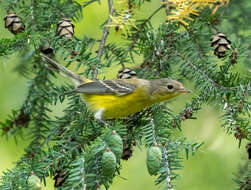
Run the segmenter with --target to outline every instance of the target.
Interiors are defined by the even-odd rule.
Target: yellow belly
[[[88,108],[95,112],[100,109],[103,109],[102,119],[115,118],[117,118],[126,117],[139,111],[151,105],[153,102],[150,101],[147,94],[142,90],[138,89],[133,92],[133,93],[122,96],[110,95],[104,95],[82,94],[82,96]]]

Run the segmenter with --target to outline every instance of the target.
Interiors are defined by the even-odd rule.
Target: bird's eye
[[[167,88],[170,90],[173,89],[173,85],[169,84],[168,86],[167,84]]]

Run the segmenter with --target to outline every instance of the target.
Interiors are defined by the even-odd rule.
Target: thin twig
[[[186,63],[186,65],[187,65],[191,67],[197,72],[198,72],[211,83],[211,84],[220,89],[224,89],[227,87],[222,86],[209,77],[206,73],[201,70],[196,66],[189,61],[185,56],[178,52],[176,52],[178,56],[182,58]]]
[[[168,155],[168,153],[165,146],[164,145],[163,150],[165,161],[167,172],[166,185],[167,183],[168,190],[175,190],[172,188],[171,179],[171,173],[169,161],[168,158],[169,160]]]
[[[35,4],[35,0],[31,0],[30,3],[31,1],[31,8],[30,6],[31,12],[31,18],[32,24],[34,27],[34,29],[37,29],[37,26],[34,15]]]
[[[149,112],[150,122],[152,127],[152,131],[153,141],[154,145],[157,144],[156,135],[156,129],[153,117],[152,112],[152,111],[150,108],[148,109],[150,113]]]
[[[91,0],[87,2],[86,1],[84,5],[81,5],[81,8],[84,8],[93,3],[99,0]]]
[[[139,36],[138,34],[145,24],[149,22],[152,18],[154,16],[163,8],[164,8],[164,5],[161,6],[154,11],[151,15],[140,24],[138,32],[136,33],[135,34],[132,38],[132,43],[130,45],[130,50],[131,50],[133,49],[135,44],[136,44],[137,40],[137,39]]]
[[[150,120],[152,128],[153,138],[154,144],[157,144],[156,137],[155,129],[156,131],[154,121],[152,117],[152,115]]]
[[[122,67],[122,69],[125,69],[125,64],[122,62],[120,62],[120,63]]]
[[[105,45],[106,40],[109,33],[109,31],[110,27],[108,26],[111,22],[112,20],[111,15],[112,17],[114,13],[113,2],[112,0],[108,0],[109,11],[109,15],[107,21],[106,27],[104,29],[102,38],[100,44],[98,52],[98,58],[100,62],[102,57],[102,56]],[[96,67],[93,75],[93,79],[96,80],[97,78],[98,71]]]
[[[206,58],[203,54],[200,46],[197,40],[192,38],[192,40],[194,43],[195,47],[197,50],[199,54],[199,56],[202,61],[206,61]],[[193,34],[191,30],[185,25],[181,23],[184,28],[185,28],[189,35],[190,36],[194,35]]]
[[[131,0],[128,0],[128,7],[130,11],[132,9],[132,5]]]
[[[163,4],[163,5],[165,9],[166,16],[168,16],[170,12],[170,7],[168,5],[167,0],[162,0]],[[168,20],[166,17],[166,22],[168,22]]]
[[[107,37],[108,36],[110,27],[106,26],[104,30],[103,33],[102,39],[100,44],[98,54],[98,58],[101,59],[103,52],[103,51]],[[111,16],[113,16],[114,10],[113,6],[113,2],[112,0],[108,0],[109,10],[109,16],[107,22],[107,24],[105,25],[109,25],[112,20]]]
[[[48,169],[52,166],[56,164],[57,161],[58,161],[66,155],[62,154],[56,158],[56,160],[54,160],[48,164],[47,165],[47,166],[43,168],[43,170],[47,170]],[[78,144],[76,145],[69,150],[68,149],[68,153],[71,153],[72,152],[79,147],[83,146],[83,144]]]
[[[186,59],[186,64],[193,68],[193,69],[201,74],[212,84],[216,87],[220,89],[224,88],[226,88],[220,85],[209,77],[206,73],[201,70],[196,66],[187,60]]]
[[[33,15],[34,9],[34,2],[35,4],[34,0],[31,0],[31,18],[33,21],[34,17],[34,13]]]
[[[155,16],[163,7],[164,9],[164,5],[162,5],[154,11],[142,24],[144,24],[150,21],[154,15]]]
[[[26,113],[25,114],[24,108],[25,110],[24,105],[23,105],[19,112],[19,113],[8,125],[7,122],[5,126],[5,123],[1,129],[4,130],[2,131],[6,133],[8,132],[15,127],[18,129],[19,127],[19,129],[23,128],[27,128],[29,125],[30,119],[30,115]]]
[[[127,181],[128,179],[117,174],[115,174],[115,176],[122,179]]]
[[[96,172],[97,176],[96,174],[96,180],[95,181],[97,185],[97,190],[98,188],[99,186],[100,188],[101,183],[100,185],[100,180],[99,176],[100,178],[100,173],[98,169],[99,168],[98,159],[96,156],[94,163],[95,162],[97,168]]]
[[[178,56],[183,59],[186,63],[185,63],[186,65],[191,67],[194,71],[198,72],[206,79],[216,88],[223,90],[235,90],[239,88],[243,89],[244,88],[250,89],[249,88],[251,87],[251,83],[250,81],[247,85],[243,85],[231,87],[223,86],[219,84],[208,76],[208,75],[195,65],[190,62],[184,55],[177,51],[176,52],[177,56]]]
[[[81,174],[82,172],[82,190],[86,190],[86,178],[85,171],[85,167],[83,167]],[[82,161],[84,166],[85,160],[83,159]]]
[[[217,27],[213,24],[209,25],[212,26],[214,33],[218,33],[218,31]]]

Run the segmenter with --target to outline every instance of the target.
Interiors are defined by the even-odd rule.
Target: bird
[[[88,109],[94,112],[94,118],[104,123],[105,119],[123,118],[127,117],[135,113],[139,112],[145,108],[149,107],[154,104],[173,98],[181,94],[186,93],[190,93],[191,91],[183,87],[182,83],[172,79],[168,78],[157,79],[149,80],[137,78],[124,79],[104,80],[96,80],[94,81],[83,77],[71,71],[60,64],[56,61],[43,54],[41,54],[42,59],[47,63],[47,67],[66,77],[70,78],[73,82],[75,84],[76,88],[69,93],[76,93],[80,94]]]

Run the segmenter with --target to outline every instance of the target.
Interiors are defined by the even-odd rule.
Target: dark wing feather
[[[73,91],[78,93],[95,94],[115,94],[121,96],[121,95],[125,95],[131,93],[135,90],[136,86],[132,84],[123,82],[122,81],[104,80],[99,80],[101,81],[97,81],[81,84]]]

